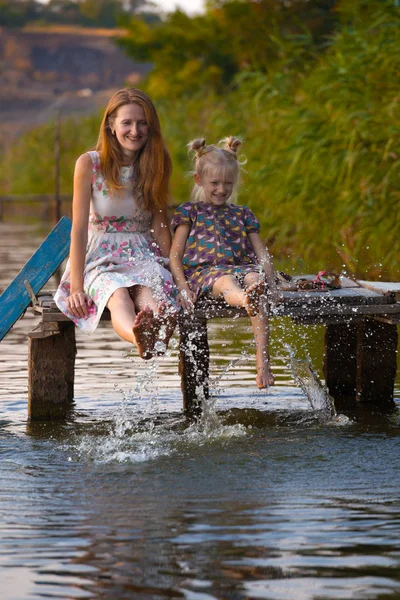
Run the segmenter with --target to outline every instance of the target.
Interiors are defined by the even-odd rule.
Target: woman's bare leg
[[[107,304],[111,314],[112,325],[117,334],[126,341],[134,344],[138,348],[139,356],[145,359],[151,358],[154,345],[154,315],[152,309],[147,306],[139,307],[139,311],[135,309],[135,305],[128,288],[119,288],[111,296]]]
[[[153,328],[154,334],[154,344],[159,340],[165,348],[159,350],[160,355],[167,349],[169,341],[175,329],[177,318],[177,312],[170,303],[168,305],[166,301],[158,302],[156,301],[150,288],[142,286],[136,286],[132,289],[131,294],[135,303],[136,307],[140,309],[145,307],[149,307],[153,310],[154,316],[154,324]]]

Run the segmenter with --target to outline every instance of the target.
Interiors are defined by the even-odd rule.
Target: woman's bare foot
[[[160,303],[157,313],[155,316],[155,344],[158,355],[163,355],[168,347],[169,341],[175,329],[177,318],[177,312],[171,305],[167,305],[165,301]]]
[[[133,342],[138,348],[139,357],[145,360],[151,359],[153,355],[155,336],[155,320],[153,312],[150,308],[146,307],[137,314],[132,330],[134,337]]]
[[[265,292],[265,285],[264,281],[259,281],[246,288],[245,292],[245,296],[244,307],[250,317],[256,316],[260,310],[260,301],[261,297]]]

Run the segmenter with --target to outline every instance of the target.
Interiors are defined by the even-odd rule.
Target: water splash
[[[229,365],[213,384],[213,392],[209,398],[205,398],[202,385],[195,391],[202,402],[203,411],[198,421],[189,423],[184,414],[163,413],[163,399],[157,386],[160,358],[154,358],[146,362],[145,368],[140,360],[129,353],[122,355],[133,363],[132,374],[136,380],[131,389],[126,390],[118,384],[114,384],[114,392],[120,396],[119,406],[107,414],[101,424],[92,424],[90,431],[80,432],[68,442],[68,450],[78,460],[87,460],[102,464],[113,463],[141,463],[155,460],[178,453],[186,452],[191,445],[202,446],[208,443],[217,443],[247,435],[247,428],[240,424],[226,425],[221,422],[217,414],[215,406],[218,398],[217,387],[219,381],[233,365]]]
[[[319,414],[323,420],[328,421],[338,417],[333,398],[330,396],[328,388],[323,384],[314,370],[311,365],[310,358],[302,359],[295,357],[293,350],[287,346],[290,358],[290,362],[289,366],[296,384],[299,385],[309,401],[311,408]]]

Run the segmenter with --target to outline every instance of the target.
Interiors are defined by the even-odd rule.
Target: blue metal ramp
[[[47,282],[69,253],[70,245],[70,236],[72,224],[70,218],[63,216],[19,273],[0,296],[0,342],[30,304],[32,298],[30,294],[37,294]]]

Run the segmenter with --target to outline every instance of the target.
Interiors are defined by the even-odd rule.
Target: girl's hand
[[[193,311],[194,309],[194,302],[195,304],[197,298],[196,293],[190,290],[181,290],[178,295],[177,299],[182,308],[186,310]]]
[[[66,300],[67,307],[70,313],[74,316],[78,318],[86,318],[88,315],[88,307],[92,305],[93,302],[90,296],[83,292],[76,292],[69,295]]]

